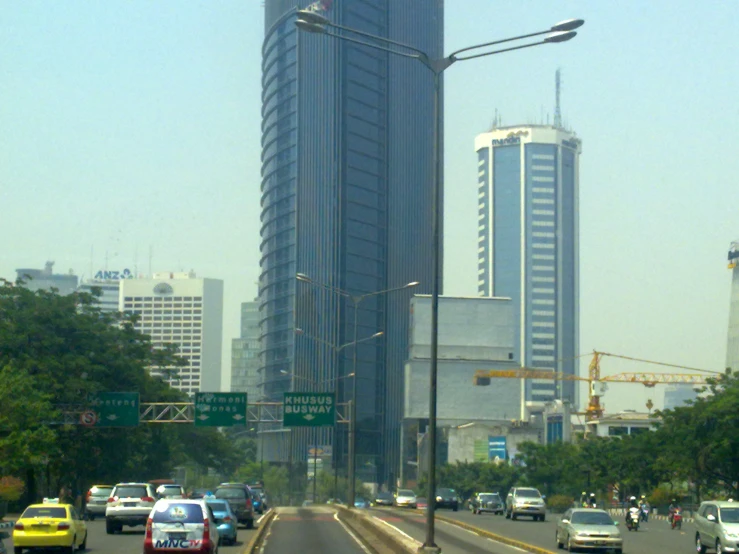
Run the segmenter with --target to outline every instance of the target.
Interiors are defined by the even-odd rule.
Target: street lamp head
[[[285,370],[280,370],[280,373],[286,375],[291,375],[291,373]]]
[[[569,19],[558,23],[554,25],[549,29],[552,31],[570,31],[576,29],[580,27],[584,24],[584,20],[580,19]]]
[[[301,328],[296,328],[295,331],[295,333],[299,335],[303,335],[304,334],[304,330],[300,329]]]
[[[377,338],[384,335],[384,333],[383,331],[379,331],[371,336],[370,338]]]
[[[551,43],[558,43],[567,41],[575,37],[577,33],[574,31],[566,31],[562,32],[557,32],[544,38],[544,42]]]
[[[302,9],[297,11],[297,15],[298,21],[302,21],[313,24],[318,25],[326,25],[330,23],[329,19],[311,10],[306,9]]]
[[[310,277],[303,273],[296,273],[296,278],[298,281],[307,282],[312,282],[312,280]]]
[[[417,281],[412,281],[414,282],[411,282],[406,285],[405,284],[405,288],[409,288],[417,286],[421,283]]]
[[[323,34],[326,32],[326,28],[322,25],[314,23],[309,22],[301,19],[297,19],[295,23],[299,30],[305,31],[310,33],[319,34]]]

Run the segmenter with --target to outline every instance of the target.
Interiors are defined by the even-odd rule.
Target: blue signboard
[[[505,436],[489,436],[488,441],[488,459],[493,460],[498,459],[502,461],[507,460],[507,441]]]

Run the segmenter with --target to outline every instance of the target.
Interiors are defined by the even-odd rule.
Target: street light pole
[[[429,430],[428,485],[426,539],[419,552],[440,552],[434,541],[436,438],[436,415],[438,352],[438,301],[441,277],[441,248],[440,227],[443,214],[441,156],[442,143],[440,117],[441,109],[441,74],[456,61],[462,61],[535,46],[542,44],[564,42],[576,36],[575,30],[585,22],[580,19],[570,19],[554,25],[547,30],[489,42],[460,49],[445,57],[434,59],[418,48],[359,30],[336,24],[320,14],[304,9],[297,12],[296,26],[301,30],[312,33],[325,34],[332,37],[404,57],[418,60],[432,72],[434,80],[434,120],[432,201],[433,205],[432,227],[433,255],[432,267],[433,275],[432,289],[431,354],[429,390]],[[541,41],[490,51],[468,54],[476,50],[500,44],[545,35],[550,35]],[[350,37],[344,33],[350,33],[375,41],[371,42]],[[342,34],[328,32],[328,28],[340,30]]]

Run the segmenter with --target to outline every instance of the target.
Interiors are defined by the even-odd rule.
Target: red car
[[[427,503],[427,499],[422,497],[417,497],[416,502],[416,508],[419,509],[427,509],[428,505]]]

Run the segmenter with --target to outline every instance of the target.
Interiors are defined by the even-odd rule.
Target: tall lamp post
[[[411,288],[420,284],[417,280],[401,286],[363,294],[352,294],[344,290],[314,281],[305,274],[299,273],[296,276],[297,280],[328,290],[344,297],[352,303],[354,315],[353,340],[345,346],[354,345],[352,366],[354,377],[352,381],[352,393],[350,406],[349,466],[348,470],[349,486],[349,497],[347,503],[348,508],[354,507],[356,489],[355,485],[356,477],[356,422],[358,362],[356,345],[361,342],[358,338],[358,312],[360,304],[368,298],[378,296]]]
[[[442,166],[441,151],[442,147],[441,124],[441,75],[453,63],[541,45],[568,41],[576,35],[575,30],[585,23],[582,19],[569,19],[554,25],[546,30],[480,44],[460,49],[445,57],[434,58],[416,47],[334,23],[319,13],[304,9],[297,11],[296,25],[300,30],[324,35],[418,61],[432,72],[434,85],[433,130],[433,181],[432,192],[433,202],[432,233],[433,237],[431,325],[431,333],[429,409],[429,423],[428,490],[427,494],[428,502],[426,525],[426,538],[418,552],[441,552],[434,540],[436,437],[437,360],[438,348],[438,300],[441,276],[440,260],[441,256],[440,225],[443,214],[442,197]],[[543,35],[548,35],[541,40],[499,49],[479,51],[493,46]],[[369,40],[358,39],[355,35]]]

